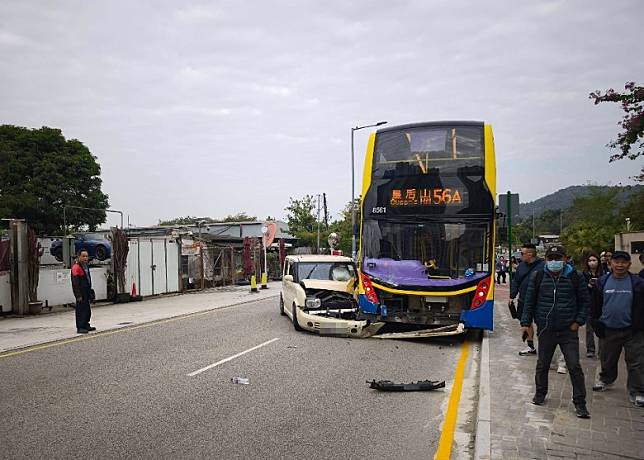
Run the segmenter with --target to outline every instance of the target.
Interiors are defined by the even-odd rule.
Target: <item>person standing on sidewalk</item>
[[[612,253],[609,251],[605,251],[601,252],[600,257],[601,267],[604,273],[609,273],[611,270],[611,265],[610,260],[611,262]]]
[[[501,284],[501,279],[504,285],[506,282],[506,277],[507,267],[506,262],[503,256],[501,256],[496,263],[495,268],[497,280],[496,281],[497,284]]]
[[[76,301],[75,314],[77,333],[85,334],[96,329],[90,325],[91,311],[90,302],[94,300],[94,292],[92,288],[92,284],[90,271],[88,263],[89,259],[87,250],[81,250],[74,265],[71,270],[72,286]]]
[[[566,250],[561,246],[553,246],[546,251],[546,263],[544,269],[532,273],[529,279],[521,322],[522,330],[527,333],[533,321],[537,324],[538,347],[538,356],[535,375],[536,392],[531,402],[536,405],[543,405],[548,391],[548,372],[556,347],[559,346],[565,358],[573,389],[573,401],[577,418],[590,418],[586,405],[586,393],[584,376],[579,357],[579,344],[578,329],[585,324],[590,302],[590,296],[581,276],[567,263]]]
[[[517,318],[521,322],[529,277],[532,272],[538,270],[543,270],[544,263],[543,259],[537,257],[536,245],[527,243],[521,247],[521,257],[522,261],[518,266],[514,275],[511,280],[510,293],[510,303],[513,303],[518,294],[517,311]],[[527,334],[527,347],[518,352],[522,356],[532,355],[536,355],[536,350],[534,346],[534,329],[531,323],[528,329]]]
[[[592,293],[598,279],[602,277],[605,273],[600,264],[600,259],[596,252],[590,252],[586,257],[585,266],[582,273],[584,278],[592,300]],[[595,346],[594,331],[592,325],[592,321],[587,321],[586,326],[586,356],[591,358],[595,356]],[[591,310],[593,306],[591,301]]]
[[[639,256],[639,260],[642,266],[644,266],[644,253],[641,253]],[[644,268],[639,272],[639,276],[642,278],[644,278]]]
[[[630,253],[623,251],[614,251],[611,262],[612,272],[599,279],[593,292],[594,300],[591,315],[595,330],[599,338],[601,370],[598,380],[593,387],[593,391],[604,391],[616,380],[618,373],[618,363],[623,348],[628,373],[627,386],[630,401],[638,407],[644,407],[644,280],[628,271],[631,265]]]

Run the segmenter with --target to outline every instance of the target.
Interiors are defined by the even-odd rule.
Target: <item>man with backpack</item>
[[[565,359],[573,389],[573,401],[577,418],[590,418],[586,405],[586,391],[583,371],[580,362],[578,328],[585,324],[590,304],[590,296],[581,276],[567,263],[566,250],[561,246],[553,246],[548,249],[545,256],[546,262],[543,270],[533,271],[528,282],[521,323],[522,329],[526,334],[533,321],[537,324],[538,356],[535,377],[536,391],[532,401],[536,405],[543,405],[548,391],[548,372],[556,347],[559,347]]]
[[[515,275],[511,278],[510,295],[510,302],[512,305],[518,294],[518,304],[516,309],[517,319],[521,321],[528,284],[529,277],[532,272],[538,270],[543,270],[544,261],[537,256],[536,245],[527,243],[521,247],[521,256],[522,262],[518,265]],[[519,352],[520,356],[536,355],[537,351],[534,347],[534,330],[531,324],[526,335],[527,341],[527,347]]]

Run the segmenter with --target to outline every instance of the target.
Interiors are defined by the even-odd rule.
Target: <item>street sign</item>
[[[512,218],[515,219],[520,217],[519,206],[519,194],[512,193],[510,201],[511,206]],[[506,214],[507,212],[507,194],[498,194],[498,202],[499,212]]]
[[[276,223],[272,222],[268,222],[261,228],[263,235],[262,240],[265,248],[271,245],[275,237],[277,231],[277,227]]]

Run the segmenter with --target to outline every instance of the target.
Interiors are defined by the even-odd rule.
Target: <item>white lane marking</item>
[[[224,359],[200,369],[188,374],[187,375],[192,377],[210,369],[225,363],[241,356],[255,350],[265,346],[280,339],[278,338],[274,338],[270,340],[239,353]]]

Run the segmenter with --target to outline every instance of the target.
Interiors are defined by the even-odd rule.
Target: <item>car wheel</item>
[[[299,324],[298,320],[297,319],[297,307],[295,303],[294,303],[292,307],[292,317],[294,329],[297,331],[303,331],[303,329]]]
[[[107,252],[105,247],[103,246],[97,246],[95,249],[95,254],[97,259],[101,261],[105,260],[107,256]]]
[[[284,308],[284,303],[283,299],[282,294],[280,294],[279,303],[279,309],[280,315],[285,316],[286,314]]]

